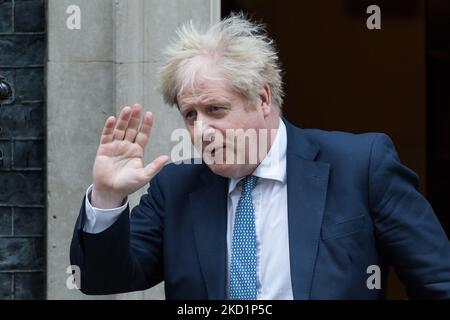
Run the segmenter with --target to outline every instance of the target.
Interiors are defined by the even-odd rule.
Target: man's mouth
[[[223,150],[225,150],[225,146],[216,146],[218,147],[214,147],[210,152],[211,153],[209,153],[212,158],[214,158],[217,154]]]
[[[217,147],[213,149],[211,153],[212,156],[214,157],[216,154],[217,153],[224,148],[222,147]]]

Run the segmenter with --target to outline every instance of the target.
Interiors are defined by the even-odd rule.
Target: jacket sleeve
[[[98,234],[91,234],[83,231],[86,216],[84,200],[76,223],[71,245],[70,254],[71,265],[78,266],[80,272],[78,280],[81,286],[80,290],[86,294],[99,295],[120,293],[147,289],[157,284],[163,280],[163,255],[162,251],[164,215],[164,199],[158,185],[158,180],[156,176],[152,181],[147,193],[141,197],[139,205],[134,208],[131,213],[131,222],[129,208],[124,210],[117,221],[109,228]]]
[[[432,208],[426,199],[418,190],[418,178],[416,174],[405,166],[401,164],[391,139],[387,135],[379,134],[373,139],[369,169],[369,199],[375,227],[375,232],[379,249],[382,253],[394,267],[408,294],[411,299],[450,299],[450,243]]]

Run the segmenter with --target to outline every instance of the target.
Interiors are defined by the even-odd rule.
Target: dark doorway
[[[450,205],[448,200],[450,193],[450,40],[450,1],[429,0],[427,4],[427,38],[427,120],[427,144],[428,197],[447,233],[450,238]]]
[[[295,1],[282,3],[264,0],[222,0],[222,16],[241,11],[266,24],[270,35],[275,39],[285,72],[286,99],[283,108],[284,115],[299,127],[357,132],[383,132],[388,134],[394,142],[402,162],[415,171],[420,176],[420,190],[429,199],[446,231],[450,234],[450,207],[446,199],[450,189],[450,95],[449,91],[450,85],[450,3],[438,0],[426,2],[422,0],[380,1],[350,0],[328,1]],[[373,3],[381,8],[382,21],[381,30],[369,30],[366,26],[367,17],[366,8]],[[405,291],[394,274],[389,281],[388,298],[406,298]]]

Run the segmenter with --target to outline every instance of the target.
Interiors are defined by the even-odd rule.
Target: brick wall
[[[45,0],[0,0],[0,72],[15,88],[14,100],[9,104],[0,105],[0,299],[45,299],[45,228],[46,224],[45,203],[45,140],[44,64],[46,48],[45,29]]]

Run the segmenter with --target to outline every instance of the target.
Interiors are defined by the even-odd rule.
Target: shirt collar
[[[256,176],[263,179],[268,179],[278,181],[282,183],[286,183],[286,161],[287,139],[286,127],[284,123],[280,117],[279,122],[278,131],[275,138],[274,142],[266,156],[263,160],[255,170],[252,175]],[[239,179],[230,179],[229,184],[228,193],[230,194],[236,187],[239,182],[243,177]]]

